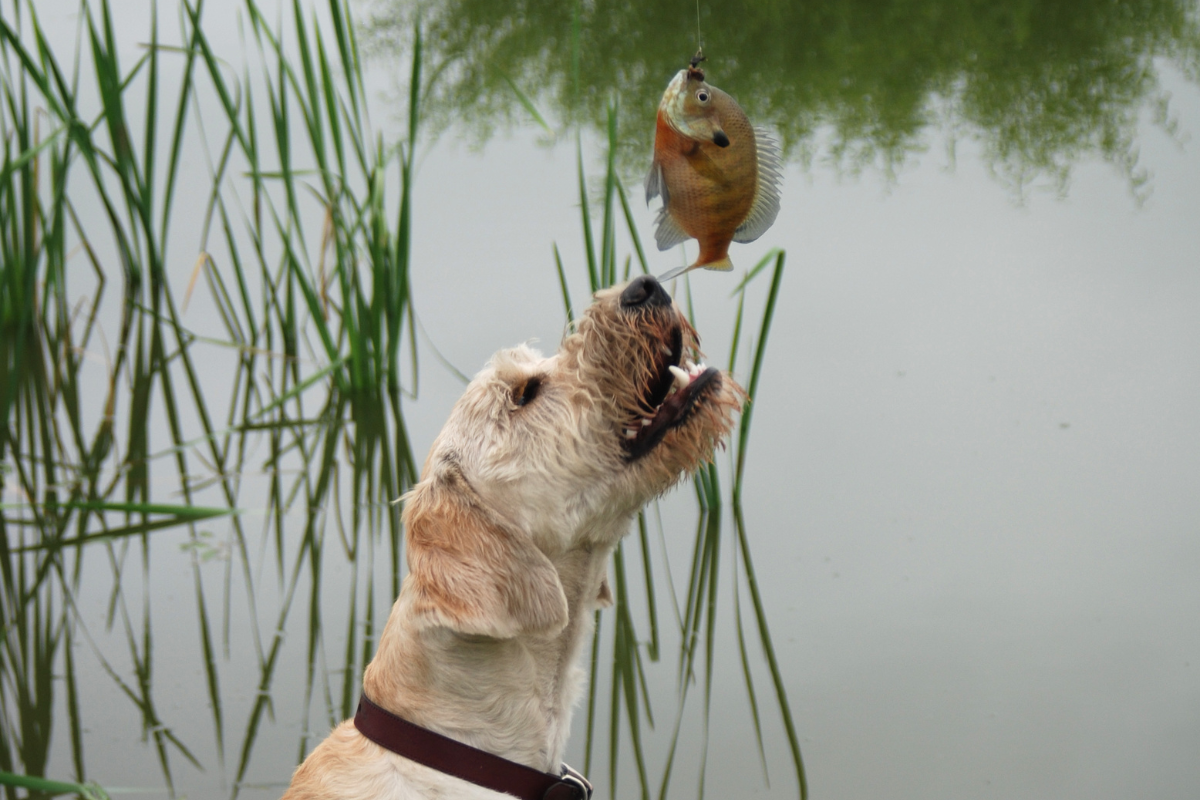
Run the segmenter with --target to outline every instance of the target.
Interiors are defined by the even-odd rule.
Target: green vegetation
[[[235,797],[248,781],[258,742],[276,721],[299,722],[297,761],[329,726],[353,712],[361,671],[401,577],[402,533],[396,499],[417,479],[402,403],[417,390],[418,363],[409,279],[414,145],[438,70],[426,70],[421,27],[408,34],[409,121],[404,139],[391,143],[371,130],[355,28],[344,0],[329,0],[315,15],[295,1],[282,22],[271,22],[254,0],[243,5],[243,63],[229,64],[205,32],[203,0],[180,0],[179,35],[168,42],[152,14],[137,58],[125,64],[109,0],[81,0],[75,54],[53,45],[33,0],[0,0],[0,564],[0,760],[5,796],[99,792],[86,781],[87,688],[107,679],[130,701],[170,794],[188,766],[224,773]],[[617,608],[598,628],[588,720],[588,761],[597,738],[597,697],[610,691],[608,777],[615,792],[621,742],[632,744],[644,797],[657,770],[666,797],[687,694],[703,662],[705,722],[712,693],[722,526],[721,470],[713,465],[695,477],[699,519],[679,623],[678,708],[666,764],[649,765],[642,742],[653,719],[646,675],[663,657],[662,566],[652,560],[648,517],[616,559]],[[193,585],[175,587],[194,615],[195,646],[202,668],[187,707],[208,707],[212,740],[184,742],[163,702],[154,645],[180,619],[152,603],[164,558],[187,564]],[[803,796],[804,776],[797,739],[753,573],[739,502],[750,415],[745,414],[731,461],[737,640],[760,746],[764,734],[740,603],[748,597]],[[607,110],[609,145],[597,247],[580,149],[580,198],[591,287],[618,280],[616,233],[623,218],[642,271],[647,267],[617,168],[617,113]],[[772,283],[756,344],[750,389],[755,387],[783,266],[783,253],[772,253],[746,279],[771,269]],[[192,331],[183,313],[201,277],[220,330]],[[275,684],[285,662],[303,672],[303,695],[281,697]],[[628,562],[640,557],[648,606],[631,606]],[[77,785],[42,780],[52,756],[71,763]],[[207,182],[184,181],[183,159],[204,158]],[[242,660],[251,665],[253,686],[229,686]],[[537,111],[510,81],[501,99]],[[738,293],[734,353],[741,338],[745,282]],[[190,267],[192,282],[180,297],[180,263]],[[648,619],[648,641],[635,627]]]
[[[213,51],[202,26],[203,0],[182,3],[182,44],[162,45],[154,16],[144,54],[131,65],[120,65],[109,3],[81,4],[81,59],[65,62],[49,43],[33,4],[15,0],[0,16],[5,157],[0,183],[3,302],[0,320],[0,486],[7,504],[0,518],[5,680],[0,686],[0,767],[40,776],[46,764],[55,698],[52,674],[64,668],[75,772],[86,774],[72,639],[86,638],[101,666],[138,707],[169,789],[174,785],[173,753],[202,766],[158,710],[154,690],[154,624],[149,598],[152,531],[183,527],[189,540],[198,631],[216,751],[223,759],[229,725],[221,690],[221,659],[229,657],[234,580],[240,577],[260,680],[238,749],[234,785],[243,779],[266,711],[290,613],[297,599],[308,607],[307,693],[329,694],[317,666],[322,633],[321,572],[327,522],[334,521],[354,577],[348,604],[346,669],[329,717],[349,715],[375,624],[373,563],[378,549],[390,591],[398,588],[401,538],[398,510],[385,500],[399,496],[416,476],[401,412],[401,345],[408,308],[410,146],[385,144],[370,132],[354,30],[343,3],[331,2],[319,27],[296,5],[287,45],[252,1],[244,9],[261,73],[234,73]],[[134,674],[122,675],[92,642],[75,601],[84,578],[85,546],[102,549],[112,573],[107,625],[124,627]],[[168,272],[169,240],[182,226],[225,331],[217,343],[186,329]],[[217,515],[230,515],[222,612],[217,616],[200,566],[211,537],[198,524]],[[210,185],[185,187],[190,200],[206,199],[202,227],[178,218],[180,163],[185,150],[209,156]],[[253,543],[240,508],[251,448],[266,446],[267,493],[245,502],[263,517],[261,543]],[[251,553],[271,545],[281,599],[274,624],[260,632],[259,583]],[[215,344],[229,352],[230,374],[218,389],[206,385],[196,360]],[[101,332],[102,301],[116,283],[119,330]],[[85,361],[101,335],[111,355],[100,380]],[[198,104],[215,98],[225,117],[199,120]],[[230,391],[223,420],[211,409],[216,391]],[[288,530],[283,515],[300,506],[304,529]],[[302,235],[314,218],[327,221],[318,242]],[[322,512],[340,499],[348,503],[345,517]],[[419,81],[420,45],[413,49],[413,86]],[[418,113],[414,102],[408,141],[415,139]],[[168,494],[182,501],[177,509],[160,505]],[[200,495],[220,505],[202,509]]]
[[[31,795],[36,794],[42,796],[54,796],[68,794],[76,795],[84,800],[109,800],[107,793],[96,784],[78,784],[12,774],[5,772],[0,772],[0,784],[7,787],[22,788],[30,791]]]

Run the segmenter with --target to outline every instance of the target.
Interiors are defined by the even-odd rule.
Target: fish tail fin
[[[726,255],[720,259],[702,264],[697,265],[709,270],[720,271],[730,271],[734,268],[731,259]]]

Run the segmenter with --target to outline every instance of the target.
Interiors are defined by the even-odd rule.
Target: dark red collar
[[[592,789],[590,783],[581,775],[564,764],[562,775],[552,775],[481,750],[409,722],[378,706],[362,694],[354,721],[355,726],[366,738],[391,751],[433,769],[495,791],[512,795],[523,800],[590,800]]]

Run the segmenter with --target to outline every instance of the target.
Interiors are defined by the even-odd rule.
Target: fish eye
[[[697,99],[702,103],[709,101],[709,93],[703,89],[699,89],[696,95]]]

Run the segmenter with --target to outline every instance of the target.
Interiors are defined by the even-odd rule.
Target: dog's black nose
[[[655,278],[649,275],[643,275],[631,281],[621,294],[620,301],[621,307],[626,309],[641,308],[652,308],[662,306],[669,306],[672,302],[670,297]]]

